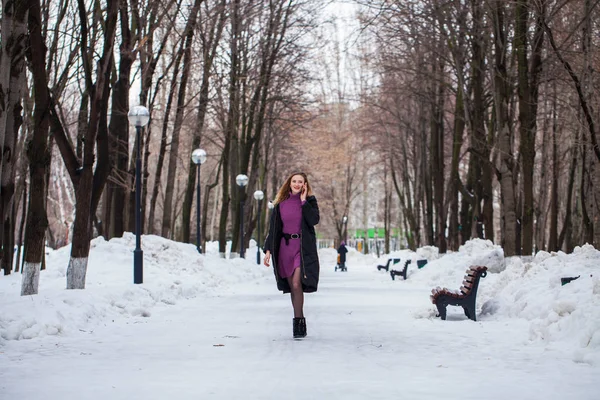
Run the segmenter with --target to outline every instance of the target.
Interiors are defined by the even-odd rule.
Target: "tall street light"
[[[244,188],[248,182],[248,177],[243,174],[239,174],[236,178],[236,182],[240,189],[240,257],[245,259],[244,231]]]
[[[264,197],[264,193],[260,190],[258,190],[254,192],[254,198],[258,201],[258,205],[257,222],[258,226],[257,247],[257,264],[261,265],[260,264],[260,249],[261,249],[260,245],[262,237],[261,234],[261,211],[262,209],[261,204]]]
[[[202,149],[195,149],[192,153],[191,157],[194,164],[196,164],[197,174],[197,249],[200,254],[202,254],[201,239],[201,216],[200,212],[201,208],[200,203],[201,199],[200,176],[200,166],[205,162],[207,157],[206,152]]]
[[[136,141],[137,145],[136,154],[136,184],[135,188],[136,226],[136,247],[134,251],[134,284],[139,284],[143,283],[143,252],[141,248],[141,153],[140,146],[142,128],[148,124],[150,117],[148,109],[141,105],[132,107],[129,111],[128,118],[130,123],[136,127]]]
[[[347,225],[348,217],[345,215],[344,215],[342,220],[344,228],[343,236],[344,238],[344,242],[348,241],[347,240]]]

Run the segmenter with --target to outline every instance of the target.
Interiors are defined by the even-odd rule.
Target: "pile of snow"
[[[142,243],[144,254],[144,285],[133,285],[133,264],[134,234],[125,234],[123,238],[116,238],[109,241],[99,238],[92,241],[85,290],[65,290],[66,276],[70,247],[49,252],[46,258],[47,270],[40,274],[39,295],[20,297],[21,274],[0,277],[0,341],[28,339],[41,336],[93,330],[96,325],[109,323],[117,318],[148,317],[159,307],[170,307],[185,299],[236,292],[237,285],[257,284],[273,280],[272,269],[256,264],[256,248],[253,243],[245,259],[220,259],[217,243],[208,243],[206,254],[198,254],[194,245],[175,242],[155,236],[143,236]],[[518,257],[504,258],[503,250],[489,241],[474,239],[460,247],[459,251],[441,255],[431,246],[416,251],[402,250],[378,258],[372,254],[362,254],[350,247],[347,256],[348,274],[361,274],[367,279],[378,280],[387,285],[409,285],[425,301],[415,305],[414,318],[434,318],[435,306],[427,302],[431,289],[440,286],[454,290],[460,288],[466,269],[472,265],[484,265],[488,267],[487,277],[481,279],[477,298],[478,323],[519,319],[530,323],[529,339],[572,347],[578,361],[600,364],[600,252],[589,245],[576,248],[572,254],[540,252],[527,262]],[[409,258],[408,280],[391,281],[388,274],[375,268],[379,264],[385,264],[389,257],[401,257],[400,269]],[[319,250],[322,274],[334,270],[337,252],[334,248]],[[425,258],[429,261],[424,268],[418,270],[416,261]],[[566,285],[560,284],[563,277],[579,277]]]
[[[522,318],[530,321],[530,340],[556,341],[573,344],[574,348],[586,349],[600,353],[600,252],[589,245],[575,248],[573,254],[539,252],[531,262],[524,263],[518,258],[509,259],[506,270],[482,290],[483,302],[482,311],[494,318]],[[577,277],[577,279],[563,285],[560,278]]]
[[[504,258],[503,249],[486,240],[474,239],[461,246],[457,252],[446,254],[432,260],[422,269],[417,269],[416,260],[422,258],[418,253],[405,250],[392,253],[388,257],[400,257],[402,267],[406,259],[412,259],[408,272],[409,277],[406,281],[400,280],[395,284],[416,286],[423,291],[423,296],[428,298],[430,290],[438,286],[455,290],[460,288],[467,268],[472,265],[483,265],[488,267],[488,275],[480,280],[477,297],[478,321],[484,323],[488,320],[526,319],[530,325],[530,340],[555,342],[572,346],[578,360],[593,363],[600,363],[600,252],[590,245],[578,246],[572,254],[540,252],[527,263],[518,257]],[[435,306],[431,305],[426,309],[415,309],[415,318],[434,318]],[[580,277],[562,286],[561,278]],[[388,255],[379,258],[377,263],[385,265]],[[376,269],[371,265],[375,274]]]
[[[256,264],[256,254],[250,250],[246,259],[219,259],[217,246],[211,243],[206,254],[199,254],[194,245],[181,243],[150,235],[142,238],[144,285],[133,285],[133,250],[135,246],[135,236],[127,232],[123,238],[117,238],[107,241],[100,237],[93,240],[91,245],[85,290],[66,290],[66,272],[70,256],[70,245],[51,252],[46,257],[47,269],[40,274],[39,294],[32,296],[20,296],[21,274],[16,273],[0,278],[0,343],[4,340],[30,339],[39,336],[61,334],[79,330],[93,330],[94,325],[107,323],[115,319],[135,316],[150,317],[154,308],[173,306],[181,300],[202,296],[215,296],[234,290],[235,284],[264,279],[272,279],[272,270]]]

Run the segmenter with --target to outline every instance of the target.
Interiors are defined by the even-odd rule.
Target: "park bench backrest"
[[[487,267],[483,266],[472,266],[467,269],[460,291],[464,296],[466,296],[473,292],[473,296],[476,296],[478,286],[481,276],[486,273]]]

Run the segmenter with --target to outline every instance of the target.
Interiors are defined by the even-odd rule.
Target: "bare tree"
[[[33,115],[34,127],[32,138],[27,147],[27,153],[29,161],[30,181],[29,204],[28,204],[25,257],[21,290],[21,295],[38,294],[39,274],[44,253],[44,244],[45,232],[48,225],[45,203],[47,182],[46,175],[49,157],[47,143],[49,124],[49,95],[46,75],[45,60],[45,46],[41,31],[42,25],[40,3],[36,0],[32,0],[29,8],[28,24],[30,47],[29,57],[32,67],[35,107]]]
[[[104,20],[103,47],[96,69],[96,78],[94,82],[92,65],[94,46],[88,46],[89,35],[88,14],[85,3],[81,0],[78,4],[81,27],[81,59],[84,72],[85,92],[89,97],[89,117],[85,131],[78,134],[83,138],[81,164],[67,137],[55,105],[51,108],[52,129],[65,164],[75,188],[76,208],[71,256],[67,272],[67,289],[84,289],[92,229],[92,219],[109,172],[107,115],[109,90],[108,72],[113,63],[113,52],[118,14],[119,1],[109,1]],[[96,145],[98,149],[98,159],[96,163]],[[94,162],[97,167],[94,172]],[[80,123],[79,128],[84,127]]]
[[[226,4],[225,0],[221,0],[215,5],[214,10],[206,10],[206,22],[208,26],[207,31],[201,28],[200,33],[202,45],[202,57],[203,63],[201,84],[198,102],[196,119],[191,148],[193,150],[200,147],[201,141],[204,131],[206,115],[208,111],[210,83],[213,70],[213,64],[226,20]],[[196,179],[195,169],[190,158],[190,163],[182,213],[182,233],[184,242],[190,242],[190,221],[194,190],[194,183]]]
[[[0,254],[1,266],[6,276],[12,271],[15,221],[14,204],[16,167],[18,158],[17,147],[18,133],[22,123],[22,104],[23,90],[25,86],[25,51],[27,47],[27,21],[29,2],[25,0],[11,2],[3,1],[2,25],[0,30],[2,47],[0,55],[0,117],[0,244],[2,250]]]
[[[505,14],[506,4],[501,0],[495,0],[493,4],[492,15],[494,38],[494,54],[495,58],[494,69],[494,103],[496,111],[496,128],[498,133],[499,163],[497,170],[501,187],[501,224],[502,240],[505,256],[513,256],[517,254],[517,249],[516,236],[517,220],[516,216],[515,181],[515,162],[513,152],[514,139],[509,120],[510,83],[507,70],[507,30]]]
[[[196,30],[198,15],[202,0],[195,0],[188,17],[183,35],[184,39],[179,50],[182,55],[183,62],[178,94],[176,112],[173,130],[171,137],[171,142],[167,175],[161,232],[163,237],[170,238],[174,237],[171,231],[171,224],[174,219],[172,210],[173,192],[179,155],[179,149],[180,133],[183,121],[186,102],[187,85],[190,75],[192,59],[192,46]]]

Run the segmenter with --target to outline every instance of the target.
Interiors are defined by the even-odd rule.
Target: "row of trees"
[[[204,147],[209,158],[202,168],[202,239],[219,240],[219,252],[225,254],[227,241],[239,249],[240,199],[260,188],[270,200],[284,177],[294,170],[308,171],[322,210],[320,230],[343,237],[342,216],[350,216],[349,227],[366,228],[373,221],[387,230],[400,225],[410,248],[434,244],[443,252],[454,250],[471,237],[484,237],[503,245],[506,255],[529,254],[542,249],[571,251],[578,243],[600,243],[600,174],[595,122],[598,118],[598,21],[598,3],[590,0],[544,1],[390,1],[360,0],[359,28],[346,52],[336,35],[348,25],[324,23],[321,1],[173,0],[3,1],[0,70],[1,220],[2,268],[7,275],[13,271],[13,245],[24,243],[23,294],[36,293],[46,238],[57,244],[72,241],[66,287],[83,289],[91,240],[95,236],[118,237],[135,228],[135,148],[142,147],[142,232],[186,242],[193,241],[195,167],[189,158],[194,149]],[[143,104],[151,110],[151,122],[137,144],[126,115],[132,104]],[[257,224],[253,201],[245,201],[246,242]],[[251,177],[245,191],[238,190],[234,177],[241,172]]]
[[[361,1],[363,6],[362,25],[373,40],[369,60],[371,67],[379,72],[379,86],[361,97],[366,112],[363,119],[376,134],[372,142],[385,156],[393,192],[400,203],[400,217],[406,232],[418,234],[407,237],[411,247],[434,243],[443,252],[456,249],[470,237],[484,237],[503,245],[506,256],[519,254],[530,255],[539,250],[573,250],[574,246],[586,243],[600,244],[600,152],[597,129],[600,106],[598,64],[600,10],[597,1],[587,0],[520,0],[509,2],[500,0],[426,1],[375,1]]]
[[[16,221],[25,221],[22,294],[36,293],[49,223],[48,209],[60,215],[52,217],[56,233],[72,221],[72,249],[67,274],[67,288],[84,288],[91,237],[101,234],[108,239],[134,230],[135,144],[127,118],[131,99],[150,108],[152,122],[139,143],[143,150],[143,231],[190,242],[190,224],[196,172],[191,166],[190,153],[201,145],[211,157],[204,183],[204,224],[210,200],[218,210],[220,250],[224,255],[226,240],[231,238],[235,249],[239,244],[238,232],[229,226],[238,226],[240,216],[236,206],[242,193],[235,190],[235,175],[246,172],[250,177],[247,193],[267,186],[267,169],[278,134],[303,120],[307,102],[302,87],[310,77],[305,66],[316,21],[318,2],[290,1],[195,0],[149,1],[125,0],[40,2],[36,0],[4,1],[2,18],[2,52],[0,78],[0,127],[2,151],[1,223],[2,241],[2,267],[6,275],[13,270],[12,250],[23,234]],[[273,171],[273,180],[281,178]]]

